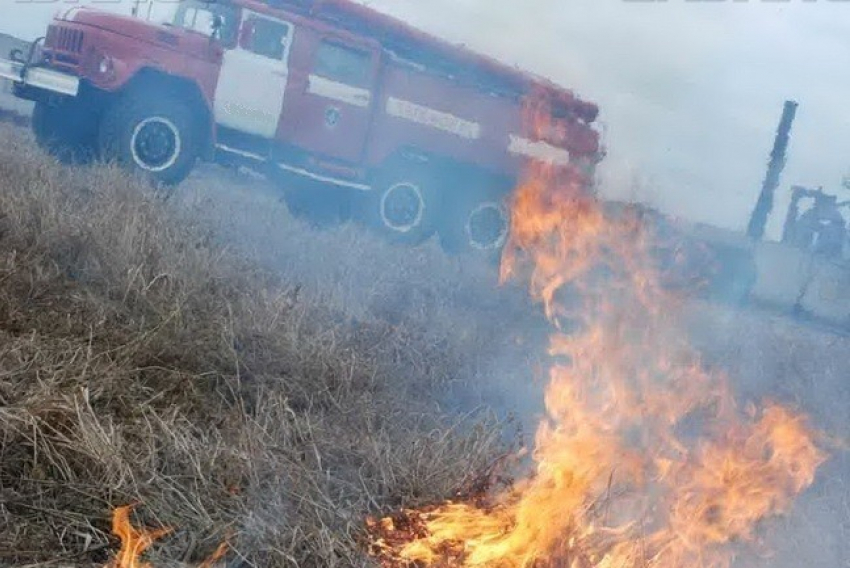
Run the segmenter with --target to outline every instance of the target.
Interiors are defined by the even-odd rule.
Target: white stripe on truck
[[[508,147],[508,151],[513,154],[518,155],[561,166],[570,164],[571,158],[569,151],[565,149],[554,146],[544,141],[535,141],[515,135],[510,135],[510,142]]]
[[[481,138],[481,127],[479,123],[467,120],[445,112],[440,111],[408,101],[389,96],[386,106],[386,111],[388,115],[447,132],[466,139],[475,140]]]
[[[366,108],[370,105],[371,99],[371,94],[369,90],[334,81],[326,78],[315,75],[309,75],[308,93],[354,106]]]

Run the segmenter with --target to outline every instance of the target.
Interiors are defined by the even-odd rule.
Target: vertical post
[[[768,219],[773,208],[775,192],[779,185],[780,177],[786,162],[786,154],[792,125],[796,115],[798,103],[791,101],[786,101],[772,151],[766,176],[756,205],[749,222],[747,232],[748,236],[754,240],[762,240]]]
[[[793,244],[796,240],[796,236],[797,222],[799,218],[799,203],[803,196],[807,193],[806,189],[800,186],[793,186],[791,200],[786,216],[783,228],[782,243]]]

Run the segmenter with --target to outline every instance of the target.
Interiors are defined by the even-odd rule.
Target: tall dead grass
[[[182,210],[153,197],[150,189],[108,166],[69,171],[40,154],[18,128],[0,125],[0,312],[0,563],[104,562],[116,544],[109,535],[109,516],[115,506],[138,501],[136,522],[174,526],[177,531],[153,551],[154,560],[199,560],[225,537],[232,543],[231,557],[264,567],[358,566],[365,563],[357,545],[363,518],[370,511],[428,502],[465,489],[486,474],[501,446],[501,432],[494,420],[476,413],[451,419],[440,413],[434,388],[453,372],[454,356],[443,356],[439,342],[422,344],[423,335],[405,332],[403,323],[353,317],[299,292],[300,288],[220,247],[218,236]]]

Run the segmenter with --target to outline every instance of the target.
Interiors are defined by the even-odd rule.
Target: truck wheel
[[[106,159],[114,159],[120,164],[154,181],[167,185],[176,185],[187,177],[195,165],[198,155],[197,132],[190,107],[173,99],[131,94],[118,100],[106,113],[100,127],[99,142],[102,156]]]
[[[434,234],[440,207],[435,176],[419,165],[405,162],[400,162],[386,168],[376,177],[373,191],[365,195],[359,197],[355,215],[368,226],[374,229],[392,241],[414,245],[420,244]]]
[[[86,163],[94,157],[97,131],[97,119],[94,113],[87,109],[78,101],[66,101],[55,104],[40,101],[35,104],[32,117],[32,126],[37,144],[44,150],[64,163]]]
[[[440,242],[445,251],[453,254],[470,253],[493,260],[498,259],[509,235],[510,225],[510,217],[504,196],[498,192],[481,191],[474,191],[470,196],[458,196],[446,209],[446,213],[440,227]],[[475,183],[469,184],[474,187]]]

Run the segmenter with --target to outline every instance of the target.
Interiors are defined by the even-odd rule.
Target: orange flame
[[[794,497],[813,482],[816,470],[826,460],[804,418],[776,404],[739,410],[723,374],[705,368],[677,325],[676,311],[682,300],[662,286],[663,275],[653,259],[654,237],[636,210],[609,211],[586,190],[586,182],[576,171],[534,162],[512,200],[512,236],[503,256],[502,279],[529,274],[531,296],[541,303],[554,328],[549,350],[553,360],[545,396],[546,415],[537,429],[533,473],[506,492],[491,497],[488,503],[449,503],[431,510],[405,512],[405,523],[372,522],[368,530],[377,536],[372,551],[387,568],[416,562],[429,566],[516,568],[549,566],[615,568],[650,566],[660,568],[727,568],[733,560],[732,543],[753,540],[759,521],[788,511]],[[552,130],[547,106],[536,99],[528,107],[529,124],[537,135]]]
[[[136,529],[132,524],[129,517],[133,507],[132,505],[117,507],[113,513],[112,528],[112,533],[121,539],[121,547],[115,559],[107,567],[112,568],[150,568],[150,564],[141,561],[141,556],[155,541],[172,532],[171,528],[165,527],[151,530],[143,529]]]
[[[174,531],[169,527],[164,527],[157,529],[138,529],[133,526],[130,520],[130,514],[134,506],[130,505],[116,508],[113,513],[112,528],[112,533],[121,539],[121,547],[114,560],[107,564],[105,568],[151,568],[150,564],[141,560],[142,554],[157,540]],[[229,547],[226,541],[219,544],[216,550],[208,558],[198,565],[198,568],[210,568],[225,555]]]

